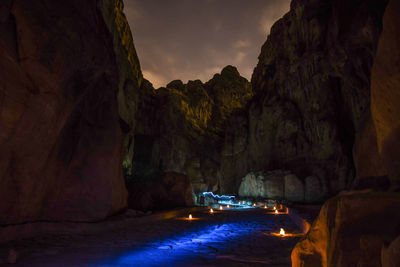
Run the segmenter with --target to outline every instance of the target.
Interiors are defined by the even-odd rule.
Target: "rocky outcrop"
[[[246,110],[236,113],[228,122],[225,135],[225,142],[222,154],[221,179],[221,193],[237,193],[241,180],[249,171],[283,169],[290,170],[303,181],[310,176],[317,177],[321,180],[322,192],[326,192],[325,197],[336,193],[350,185],[355,173],[352,152],[356,137],[369,118],[370,94],[370,75],[380,33],[383,13],[387,1],[344,1],[336,0],[328,1],[294,0],[291,4],[291,10],[272,27],[270,35],[261,50],[258,64],[252,77],[252,85],[255,93]]]
[[[400,215],[397,211],[400,206],[400,193],[390,193],[376,192],[374,193],[355,193],[339,196],[332,199],[325,203],[307,236],[296,245],[292,252],[292,266],[320,266],[324,267],[359,266],[381,266],[385,262],[387,266],[396,266],[389,263],[398,261],[398,257],[393,254],[398,242],[392,241],[399,235]],[[391,244],[388,248],[385,244]]]
[[[275,171],[261,172],[253,172],[248,174],[243,178],[239,187],[238,194],[241,197],[265,198],[270,199],[284,199],[293,202],[306,202],[310,203],[315,202],[319,202],[323,200],[324,193],[319,178],[314,176],[307,177],[304,181],[289,171],[279,170],[273,170]]]
[[[123,155],[122,146],[124,134],[130,131],[126,124],[132,128],[133,122],[127,117],[135,115],[130,111],[125,111],[140,84],[140,67],[136,58],[130,32],[121,10],[121,0],[87,1],[27,1],[6,1],[0,2],[0,197],[0,224],[13,224],[40,220],[98,221],[126,206],[127,194],[122,175],[121,163]],[[129,58],[124,64],[124,57]]]
[[[343,195],[330,200],[325,204],[307,236],[297,244],[292,253],[293,266],[396,266],[400,264],[399,257],[399,251],[400,217],[398,212],[400,205],[400,194],[384,192],[356,193]],[[383,21],[383,31],[379,41],[378,50],[372,71],[371,86],[371,113],[365,124],[360,129],[354,148],[354,159],[357,170],[357,176],[354,187],[387,190],[390,185],[392,190],[398,190],[399,165],[398,160],[400,153],[399,147],[398,122],[393,116],[398,116],[399,96],[400,83],[399,76],[400,67],[399,63],[400,55],[396,47],[400,45],[399,32],[400,21],[398,17],[400,10],[400,1],[390,1],[386,9]]]
[[[131,31],[127,20],[123,12],[124,5],[122,0],[101,0],[99,4],[102,13],[107,26],[112,36],[114,52],[118,69],[119,76],[117,97],[118,103],[118,110],[120,121],[120,125],[124,135],[123,146],[123,164],[126,168],[130,168],[134,152],[134,139],[136,123],[136,115],[141,98],[142,90],[146,90],[145,85],[142,86],[143,77],[141,72],[139,60],[134,45]]]
[[[400,266],[400,256],[399,258],[400,252],[400,237],[399,235],[396,239],[391,242],[388,246],[384,246],[382,249],[381,255],[381,259],[382,267],[391,267]]]
[[[391,0],[388,5],[383,21],[383,31],[380,39],[377,53],[372,72],[371,81],[371,112],[376,132],[378,153],[372,150],[367,153],[371,159],[378,154],[380,155],[383,167],[391,182],[391,186],[393,190],[400,190],[400,122],[398,118],[400,117],[400,52],[398,48],[400,45],[400,19],[398,15],[400,12],[400,1],[396,0]]]
[[[220,152],[223,142],[225,122],[235,109],[244,107],[252,95],[252,90],[249,82],[239,74],[236,68],[232,66],[227,66],[220,73],[215,75],[210,81],[203,83],[199,80],[190,81],[186,84],[178,80],[170,82],[165,88],[154,90],[149,82],[144,82],[140,97],[143,102],[139,104],[137,119],[136,134],[148,137],[157,148],[157,153],[148,159],[146,165],[152,166],[153,172],[162,171],[185,173],[191,182],[195,192],[219,190],[220,164],[221,159]],[[134,158],[132,166],[140,168],[144,164],[139,164]],[[133,180],[137,169],[133,169],[131,172]],[[150,162],[158,162],[151,165]]]

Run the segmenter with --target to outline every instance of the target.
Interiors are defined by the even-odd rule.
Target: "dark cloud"
[[[131,27],[135,44],[139,57],[144,75],[148,79],[157,87],[162,86],[174,79],[180,79],[184,81],[198,79],[206,81],[228,64],[235,65],[243,76],[249,79],[256,64],[261,47],[266,39],[272,24],[289,10],[290,0],[125,0],[125,12]]]

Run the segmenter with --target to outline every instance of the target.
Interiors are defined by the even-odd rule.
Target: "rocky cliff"
[[[379,43],[371,74],[371,114],[364,127],[362,127],[354,149],[354,158],[357,169],[357,185],[367,187],[380,185],[385,176],[389,177],[391,191],[398,192],[370,192],[371,189],[354,192],[344,193],[326,202],[308,234],[297,244],[292,253],[293,266],[377,266],[390,267],[399,266],[400,234],[400,217],[398,211],[400,207],[399,178],[399,161],[400,152],[399,145],[398,120],[394,119],[399,116],[400,101],[399,97],[400,87],[399,79],[400,75],[400,55],[398,49],[400,42],[400,20],[398,15],[400,11],[400,0],[389,0],[383,19],[383,30],[379,39]]]
[[[123,144],[125,136],[134,126],[134,99],[141,82],[141,75],[129,28],[122,11],[121,0],[87,1],[51,1],[7,0],[0,3],[0,190],[0,225],[42,220],[92,221],[102,219],[126,206],[127,195],[122,174]]]
[[[221,179],[221,189],[223,193],[236,193],[239,187],[241,178],[251,171],[284,169],[291,171],[305,183],[306,178],[312,176],[318,178],[325,196],[334,194],[350,185],[355,174],[352,152],[356,137],[369,118],[370,94],[370,75],[380,33],[386,1],[335,1],[293,0],[290,11],[272,27],[271,32],[261,51],[258,64],[252,76],[252,84],[255,94],[247,108],[230,118],[225,135],[225,143],[222,154]]]
[[[135,147],[136,152],[133,160],[134,169],[130,173],[134,175],[141,173],[145,175],[154,173],[154,168],[164,171],[170,171],[187,174],[195,192],[210,190],[215,191],[219,190],[220,164],[220,152],[223,142],[225,122],[235,109],[243,108],[253,94],[250,83],[240,75],[235,67],[227,66],[221,72],[205,83],[198,80],[190,81],[186,84],[179,80],[173,81],[164,88],[154,90],[148,82],[144,82],[141,98],[143,100],[140,104],[137,118],[136,139],[144,145],[146,141],[150,146],[143,146],[139,145]],[[144,153],[149,150],[153,153]]]

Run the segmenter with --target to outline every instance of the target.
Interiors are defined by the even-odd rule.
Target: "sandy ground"
[[[269,214],[262,208],[244,210],[216,210],[214,214],[209,214],[207,209],[194,211],[192,221],[177,217],[162,220],[159,216],[149,216],[147,220],[132,220],[125,226],[121,228],[97,233],[77,234],[49,235],[6,243],[0,246],[1,251],[8,251],[11,247],[18,252],[18,263],[8,266],[291,266],[290,255],[292,249],[301,236],[284,237],[274,236],[270,233],[277,233],[283,227],[287,233],[299,233],[300,231],[287,214],[275,215]]]

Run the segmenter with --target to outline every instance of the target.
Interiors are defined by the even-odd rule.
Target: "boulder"
[[[381,250],[384,244],[393,240],[399,233],[400,215],[397,211],[400,206],[400,193],[370,192],[363,193],[359,192],[350,192],[328,200],[323,206],[317,218],[305,238],[298,242],[292,252],[292,267],[303,266],[320,266],[324,267],[359,266],[380,266],[381,260]],[[382,257],[386,259],[392,257],[391,250],[384,250]],[[394,242],[393,248],[397,245]]]

